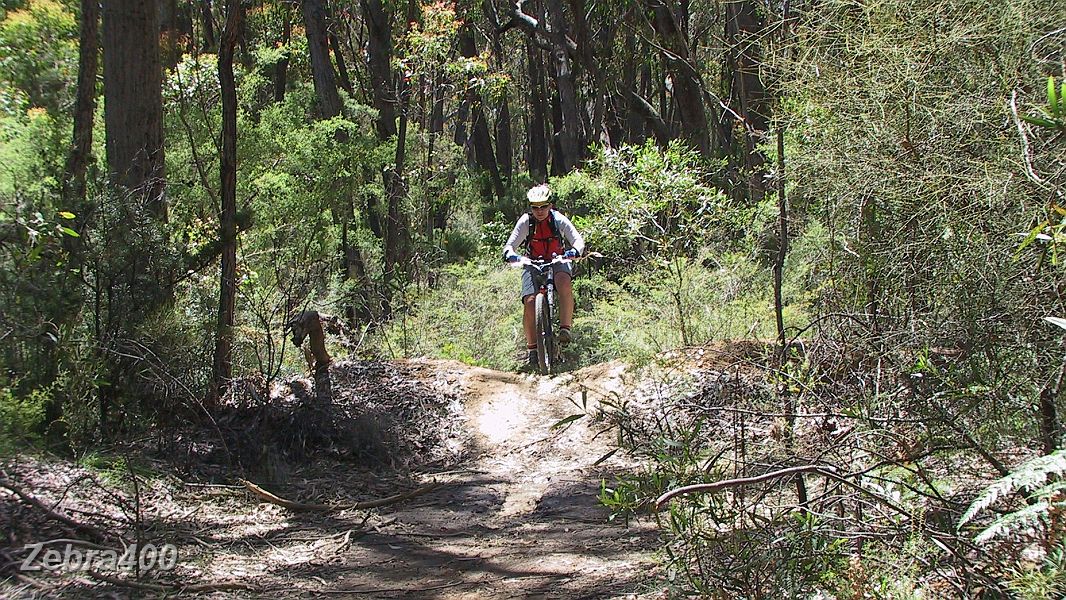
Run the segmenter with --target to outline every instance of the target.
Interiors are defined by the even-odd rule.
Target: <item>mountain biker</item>
[[[519,218],[503,249],[504,260],[510,263],[520,262],[521,257],[516,251],[516,246],[524,246],[528,257],[537,260],[552,260],[556,255],[571,259],[584,253],[585,245],[583,238],[568,218],[554,209],[551,190],[546,183],[532,187],[527,193],[530,211]],[[574,311],[574,302],[572,286],[572,269],[569,261],[553,264],[552,271],[559,302],[560,330],[557,337],[562,344],[569,343],[573,338],[571,331]],[[527,365],[534,367],[537,363],[535,314],[535,288],[532,268],[528,266],[523,270],[522,279],[523,324],[527,345]]]

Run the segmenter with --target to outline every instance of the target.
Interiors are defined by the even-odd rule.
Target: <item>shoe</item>
[[[558,333],[557,337],[560,343],[565,344],[569,344],[573,339],[572,333],[569,328],[561,328]]]
[[[522,370],[525,372],[536,372],[539,367],[538,355],[536,349],[528,350],[527,359],[522,366]]]

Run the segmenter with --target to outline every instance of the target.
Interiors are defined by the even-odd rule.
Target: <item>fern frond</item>
[[[998,535],[1030,525],[1036,522],[1046,514],[1050,503],[1042,501],[1015,512],[1010,513],[999,518],[983,531],[977,535],[974,541],[979,544],[985,542]]]
[[[964,525],[1001,498],[1019,491],[1030,491],[1045,485],[1049,475],[1059,475],[1066,472],[1066,449],[1061,449],[1047,455],[1035,458],[1022,464],[1013,472],[995,482],[977,497],[960,519],[958,525],[959,530]]]
[[[1051,499],[1056,493],[1066,491],[1066,480],[1056,480],[1031,492],[1030,497],[1040,499]]]

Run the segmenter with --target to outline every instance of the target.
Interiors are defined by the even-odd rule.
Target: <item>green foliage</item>
[[[65,154],[67,135],[62,122],[51,116],[45,110],[37,108],[16,116],[0,116],[0,197],[10,202],[30,202],[36,209],[48,214],[51,210],[68,209],[52,199],[51,194],[58,185]]]
[[[12,115],[33,107],[45,108],[54,119],[65,115],[61,112],[70,105],[77,73],[78,54],[77,49],[78,29],[74,14],[60,3],[52,0],[32,0],[23,8],[8,12],[0,23],[0,89],[9,90],[0,95],[0,111]]]
[[[1031,124],[1046,129],[1058,131],[1066,131],[1066,82],[1061,83],[1061,89],[1056,83],[1054,76],[1049,76],[1047,80],[1047,105],[1041,108],[1041,115],[1037,116],[1025,114],[1021,115],[1022,119]]]
[[[513,369],[518,346],[524,347],[524,338],[521,329],[521,315],[522,305],[518,296],[518,271],[500,269],[494,262],[473,261],[465,264],[449,265],[442,269],[437,290],[417,300],[410,310],[386,329],[379,343],[385,351],[394,356],[426,355],[459,360],[470,364],[505,369]]]
[[[1020,598],[1024,598],[1028,600],[1060,600],[1066,593],[1066,550],[1061,543],[1047,553],[1042,562],[1035,567],[1019,568],[1014,569],[1008,582],[1008,588]]]
[[[46,406],[51,400],[51,389],[35,389],[24,395],[20,395],[11,387],[2,387],[0,391],[0,454],[6,454],[23,445],[39,441],[44,433],[47,426],[45,411]]]
[[[669,259],[678,256],[693,256],[700,248],[727,249],[733,226],[743,219],[740,211],[727,203],[725,195],[708,186],[705,167],[696,154],[681,143],[672,143],[664,152],[650,142],[642,147],[623,146],[617,150],[603,149],[582,169],[550,182],[562,211],[575,214],[575,224],[583,233],[590,248],[602,252],[622,265],[653,257]]]
[[[1028,492],[1030,501],[1027,506],[997,518],[993,523],[978,534],[975,540],[980,543],[997,536],[1025,528],[1040,520],[1046,520],[1050,511],[1066,509],[1066,501],[1062,500],[1066,484],[1056,478],[1066,472],[1066,450],[1058,450],[1050,454],[1040,456],[1025,462],[1008,475],[995,482],[981,493],[959,519],[958,527],[961,528],[1002,498],[1020,492]]]
[[[91,451],[79,457],[77,462],[80,466],[98,473],[103,481],[111,485],[121,486],[132,491],[133,483],[130,476],[143,477],[152,477],[157,473],[136,461],[132,461],[126,456],[118,456],[95,451]]]

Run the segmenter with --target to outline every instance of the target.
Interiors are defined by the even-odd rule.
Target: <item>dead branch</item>
[[[276,495],[247,480],[240,479],[240,481],[250,493],[262,500],[298,512],[332,512],[349,509],[362,510],[381,507],[393,504],[425,494],[443,485],[435,481],[404,493],[394,495],[379,499],[348,504],[332,504],[304,503],[287,500]]]
[[[47,506],[40,500],[26,493],[10,482],[5,480],[0,480],[0,487],[8,490],[15,494],[22,502],[37,509],[42,512],[49,518],[63,524],[73,531],[85,534],[97,543],[110,539],[118,540],[120,537],[89,524],[79,522]]]
[[[787,468],[757,476],[718,481],[713,483],[689,485],[671,490],[661,495],[655,502],[655,511],[659,510],[672,499],[678,496],[694,493],[711,493],[726,489],[764,482],[773,479],[808,472],[816,472],[824,474],[836,473],[836,468],[829,465],[804,465],[800,466]]]

